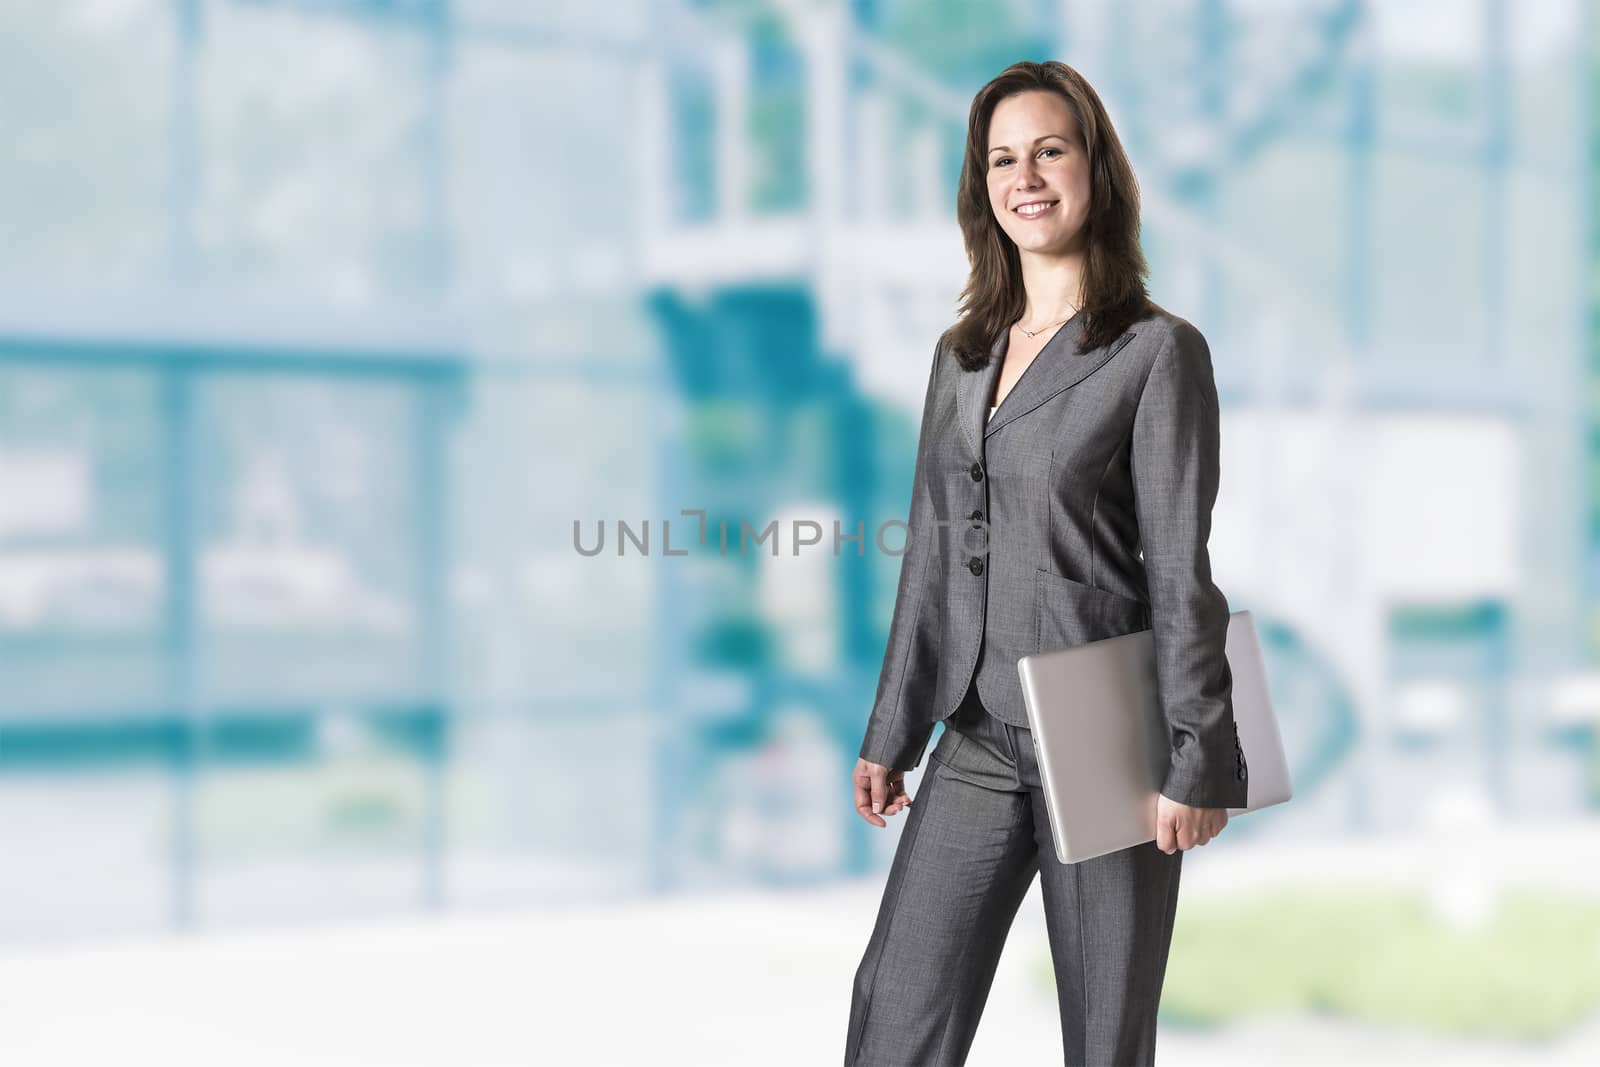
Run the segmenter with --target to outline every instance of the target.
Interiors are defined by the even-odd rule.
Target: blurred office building
[[[891,847],[852,811],[848,780],[873,696],[899,571],[899,533],[875,533],[906,514],[927,363],[966,277],[953,206],[971,94],[1017,57],[1066,57],[1099,87],[1138,170],[1154,298],[1206,333],[1223,405],[1223,482],[1210,546],[1217,584],[1259,624],[1298,791],[1294,803],[1229,826],[1240,839],[1378,834],[1415,827],[1452,804],[1516,819],[1574,815],[1600,805],[1600,478],[1596,404],[1594,2],[1455,3],[1443,33],[1432,4],[1167,2],[522,4],[487,0],[65,0],[0,8],[0,192],[7,206],[0,259],[0,943],[426,909],[516,906],[742,884],[820,884],[881,865]]]

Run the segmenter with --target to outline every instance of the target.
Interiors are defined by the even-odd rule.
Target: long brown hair
[[[1075,69],[1058,61],[1014,63],[976,93],[969,112],[967,143],[957,198],[957,216],[971,268],[959,307],[962,316],[940,339],[967,371],[988,365],[994,341],[1024,314],[1026,299],[1017,247],[994,218],[987,191],[987,141],[992,113],[1000,100],[1032,89],[1058,92],[1075,115],[1080,140],[1089,160],[1090,207],[1084,225],[1086,245],[1083,269],[1083,329],[1079,337],[1079,353],[1107,344],[1146,314],[1149,300],[1145,279],[1150,272],[1139,242],[1139,191],[1135,174],[1097,93]]]

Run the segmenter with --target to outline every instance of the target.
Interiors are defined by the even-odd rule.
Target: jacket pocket
[[[1142,601],[1084,584],[1038,568],[1034,577],[1036,628],[1036,652],[1051,651],[1139,631],[1150,627],[1146,605]]]

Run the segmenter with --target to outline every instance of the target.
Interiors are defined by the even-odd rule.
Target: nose
[[[1031,188],[1039,183],[1039,174],[1036,161],[1030,158],[1025,158],[1017,163],[1017,184],[1024,188]]]

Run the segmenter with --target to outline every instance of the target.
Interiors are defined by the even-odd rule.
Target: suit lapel
[[[975,387],[985,389],[975,406],[979,409],[971,430],[982,432],[985,437],[1044,403],[1087,377],[1117,354],[1135,336],[1133,331],[1126,331],[1111,343],[1081,354],[1075,352],[1074,347],[1081,331],[1081,320],[1075,317],[1057,331],[1029,365],[1007,395],[992,418],[985,421],[987,400],[993,395],[993,386],[1004,359],[994,358],[989,367],[969,377],[986,379]],[[1002,357],[1006,349],[1007,335],[1003,333],[994,350]]]
[[[991,349],[991,359],[984,368],[963,374],[958,384],[958,420],[974,453],[981,458],[983,454],[982,439],[988,404],[993,395],[1003,362],[1001,358],[1005,350],[1006,334],[1002,333]]]

